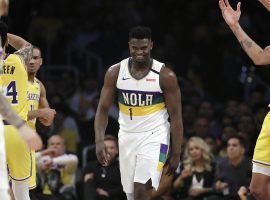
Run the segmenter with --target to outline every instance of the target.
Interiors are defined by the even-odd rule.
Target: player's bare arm
[[[165,100],[165,104],[167,108],[170,119],[172,144],[171,145],[171,152],[167,161],[166,165],[170,165],[169,166],[166,173],[167,174],[169,175],[174,173],[178,166],[180,161],[181,146],[182,142],[183,132],[181,100],[181,96],[180,89],[178,85],[177,79],[174,73],[169,68],[165,67],[163,67],[160,73],[160,80],[161,88],[163,91]]]
[[[22,38],[16,35],[8,33],[8,38],[9,44],[17,50],[15,53],[15,54],[20,56],[23,59],[24,63],[28,63],[32,57],[33,50],[33,46],[28,42]]]
[[[22,119],[13,111],[10,105],[7,101],[5,97],[1,94],[0,95],[0,113],[3,117],[4,119],[5,117],[6,121],[12,125],[13,125],[18,128],[24,123]]]
[[[106,150],[104,142],[104,138],[105,132],[108,122],[108,115],[109,109],[112,105],[114,101],[116,90],[116,84],[119,71],[120,67],[120,63],[109,68],[106,73],[103,87],[101,91],[100,98],[98,106],[96,113],[94,127],[95,125],[95,135],[96,151],[97,157],[99,162],[104,165],[108,165],[108,164],[110,160],[106,152]]]
[[[261,2],[266,9],[270,12],[270,0],[259,0],[259,2]]]
[[[40,92],[39,109],[37,110],[29,111],[28,114],[28,120],[32,120],[33,119],[38,118],[42,124],[46,126],[50,126],[52,123],[54,119],[56,112],[55,110],[50,108],[49,105],[46,95],[46,90],[43,84],[40,82]]]
[[[240,6],[241,8],[241,4],[240,1],[237,5],[237,9],[235,10],[232,8],[228,0],[219,0],[219,6],[221,10],[223,18],[233,32],[242,47],[248,55],[256,65],[263,65],[270,64],[270,46],[267,46],[267,47],[263,49],[249,37],[241,27],[239,23],[239,20],[241,15],[241,11]]]
[[[2,16],[8,14],[9,2],[9,0],[0,0],[0,16]]]
[[[41,88],[40,97],[39,104],[39,108],[50,108],[47,98],[46,94],[46,90],[44,85],[40,80],[40,90]]]

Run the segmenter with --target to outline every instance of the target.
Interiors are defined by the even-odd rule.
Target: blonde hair
[[[208,171],[211,171],[212,167],[211,164],[213,157],[209,146],[208,145],[202,138],[198,137],[191,137],[188,141],[185,148],[184,153],[184,159],[183,164],[184,162],[184,168],[186,168],[192,171],[194,171],[194,162],[191,157],[189,153],[189,146],[192,141],[196,146],[198,146],[202,153],[202,157],[204,162],[204,169]]]

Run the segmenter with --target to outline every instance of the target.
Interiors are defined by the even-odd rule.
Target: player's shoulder
[[[164,66],[166,65],[164,64],[160,71],[160,74],[162,78],[166,79],[170,78],[168,79],[172,78],[176,78],[176,76],[173,70],[168,67]]]
[[[170,67],[163,66],[161,69],[160,74],[160,84],[163,89],[166,88],[176,87],[178,84],[178,80],[175,74],[172,69],[168,68]]]
[[[13,54],[7,54],[5,58],[4,59],[5,62],[22,62],[22,61],[19,55]]]
[[[114,76],[118,76],[118,75],[120,68],[120,63],[116,63],[118,64],[115,64],[109,67],[107,71],[107,75]]]
[[[41,84],[42,84],[40,80],[39,79],[35,77],[34,80],[35,83],[40,85]]]

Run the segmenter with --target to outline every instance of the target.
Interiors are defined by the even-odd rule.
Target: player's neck
[[[132,60],[131,64],[131,68],[132,68],[137,71],[146,70],[148,70],[151,66],[152,61],[151,60],[153,59],[148,59],[147,61],[143,62],[137,62],[133,60]]]
[[[34,83],[35,75],[33,74],[28,74],[28,81]]]

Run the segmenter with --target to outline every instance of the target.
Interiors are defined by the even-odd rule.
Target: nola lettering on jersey
[[[124,102],[126,105],[137,106],[148,106],[153,104],[153,95],[151,94],[134,93],[128,93],[122,92],[122,97],[123,95]]]

